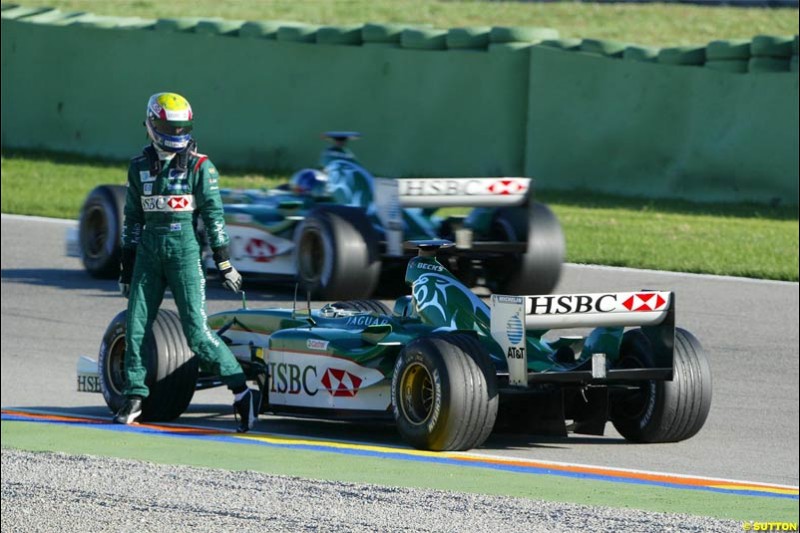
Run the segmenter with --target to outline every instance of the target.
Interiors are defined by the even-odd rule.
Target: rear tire
[[[365,216],[361,210],[343,208],[337,211],[316,209],[309,214],[298,229],[296,244],[296,271],[301,286],[311,291],[313,297],[325,300],[341,300],[349,298],[367,298],[372,295],[379,279],[381,263],[376,251],[377,241]]]
[[[198,374],[198,360],[187,346],[178,314],[169,310],[160,310],[151,330],[145,337],[142,347],[142,358],[147,371],[146,381],[150,394],[143,402],[142,421],[168,421],[178,417],[187,409],[195,391]],[[110,323],[104,335],[99,354],[99,365],[101,389],[106,402],[112,412],[117,412],[126,401],[123,391],[125,383],[124,364],[127,311],[121,311]]]
[[[565,245],[562,229],[556,217],[546,205],[534,201],[530,210],[519,207],[498,209],[493,222],[492,239],[509,242],[527,242],[527,252],[520,254],[511,254],[499,259],[492,259],[487,265],[487,283],[492,291],[498,293],[522,295],[548,294],[554,289],[559,280],[565,253]]]
[[[455,333],[436,337],[423,337],[414,340],[403,349],[396,360],[392,381],[392,399],[394,416],[399,431],[404,440],[418,449],[439,451],[466,450],[480,446],[492,431],[497,414],[499,400],[493,363],[488,353],[478,340],[466,334]]]
[[[390,309],[382,302],[378,300],[358,299],[360,300],[349,300],[337,302],[331,305],[339,309],[366,312],[382,315],[391,315],[392,313]]]
[[[611,406],[611,419],[618,432],[629,441],[645,443],[675,442],[687,439],[695,435],[703,426],[709,413],[712,396],[712,380],[710,367],[705,352],[697,339],[688,331],[678,328],[675,332],[674,358],[673,363],[674,373],[672,381],[650,381],[642,383],[642,388],[638,393],[616,399]],[[653,352],[649,339],[639,328],[625,333],[622,340],[620,366],[654,367]]]
[[[126,198],[126,190],[125,186],[103,185],[97,187],[91,191],[84,202],[79,219],[79,244],[82,261],[86,270],[92,277],[104,279],[113,279],[118,277],[120,272],[121,238],[125,202]]]

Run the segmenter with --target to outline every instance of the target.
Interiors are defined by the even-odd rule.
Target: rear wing
[[[403,207],[421,207],[425,208],[442,207],[488,207],[517,206],[525,203],[531,182],[531,178],[517,177],[463,177],[461,178],[409,178],[397,179],[398,191],[400,203]]]
[[[491,335],[502,348],[508,362],[510,385],[528,386],[531,381],[527,364],[526,331],[574,328],[623,327],[640,327],[651,341],[655,352],[656,368],[651,369],[653,374],[671,376],[674,335],[674,293],[666,291],[642,291],[634,292],[521,296],[491,295]],[[627,377],[623,370],[608,370],[605,354],[593,354],[590,378],[600,380]]]
[[[499,178],[405,178],[401,179],[381,178],[374,178],[374,202],[375,210],[386,232],[387,255],[400,257],[404,255],[403,244],[403,221],[402,208],[407,207],[437,208],[444,207],[495,207],[524,205],[528,202],[531,186],[531,178],[509,177]]]

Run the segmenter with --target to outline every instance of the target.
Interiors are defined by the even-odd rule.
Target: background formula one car
[[[240,272],[261,278],[301,282],[316,297],[329,300],[370,297],[379,283],[384,292],[402,293],[403,287],[397,283],[411,255],[402,246],[404,240],[445,238],[457,243],[446,258],[449,269],[468,285],[484,285],[496,292],[516,294],[548,294],[558,281],[564,256],[564,241],[560,225],[549,208],[533,200],[530,178],[456,178],[394,179],[376,178],[355,161],[351,151],[331,148],[323,152],[324,170],[304,169],[296,173],[289,184],[270,190],[222,190],[226,222],[231,241],[231,256]],[[125,187],[105,185],[92,190],[82,208],[78,230],[68,237],[68,254],[80,256],[87,271],[94,277],[117,277]],[[437,217],[435,213],[440,207],[473,206],[468,216]],[[342,144],[353,132],[332,132],[328,135]],[[206,266],[214,268],[210,252],[206,254]]]
[[[436,260],[435,253],[443,241],[420,242],[420,255],[409,262],[405,278],[413,294],[396,299],[393,312],[375,300],[353,300],[324,305],[320,310],[238,308],[209,316],[209,324],[222,337],[263,393],[261,412],[333,418],[380,417],[393,419],[403,439],[416,448],[431,450],[464,450],[480,446],[497,425],[533,432],[566,435],[568,419],[575,433],[602,434],[609,419],[626,439],[637,442],[670,442],[690,438],[702,428],[711,404],[711,373],[703,348],[688,331],[674,328],[675,300],[671,292],[612,293],[523,296],[492,295],[489,307]],[[144,345],[151,394],[144,402],[142,420],[169,420],[181,416],[197,390],[221,384],[216,376],[203,373],[180,331],[179,320],[174,312],[161,310]],[[125,342],[125,311],[113,318],[102,340],[98,362],[82,357],[78,365],[78,390],[102,393],[112,412],[121,407]],[[551,328],[594,327],[586,337],[544,337]]]

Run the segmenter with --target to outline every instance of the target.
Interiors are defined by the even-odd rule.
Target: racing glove
[[[213,257],[221,278],[222,284],[228,289],[238,293],[242,285],[242,277],[230,262],[229,251],[227,247],[213,249]]]
[[[121,263],[119,283],[120,292],[124,298],[129,298],[130,292],[131,284],[136,255],[136,248],[123,248],[121,255]]]

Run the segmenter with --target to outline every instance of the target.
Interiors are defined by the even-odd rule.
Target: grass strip
[[[799,264],[798,207],[749,204],[699,204],[685,201],[641,199],[609,196],[583,191],[570,193],[541,191],[536,199],[551,206],[561,222],[567,240],[567,260],[571,262],[736,276],[789,281],[798,281]],[[90,160],[79,156],[25,152],[3,152],[2,159],[3,193],[0,201],[3,213],[76,219],[83,201],[93,187],[107,183],[125,184],[126,162]],[[269,188],[288,181],[288,176],[264,175],[256,171],[227,171],[222,168],[222,187],[241,188]]]
[[[238,0],[174,0],[170,2],[158,2],[151,0],[117,0],[113,2],[99,2],[95,0],[29,0],[21,3],[27,6],[45,6],[58,8],[64,11],[88,11],[96,14],[155,18],[197,16],[247,20],[290,20],[327,25],[361,24],[367,22],[392,23],[425,23],[440,28],[494,25],[551,27],[559,30],[562,37],[573,37],[617,40],[645,45],[672,46],[707,43],[711,40],[750,37],[758,34],[791,35],[798,33],[798,10],[794,8],[747,8],[704,6],[680,4],[610,4],[571,2],[545,3],[406,0],[351,0],[343,2],[272,0],[268,2],[242,2]]]

